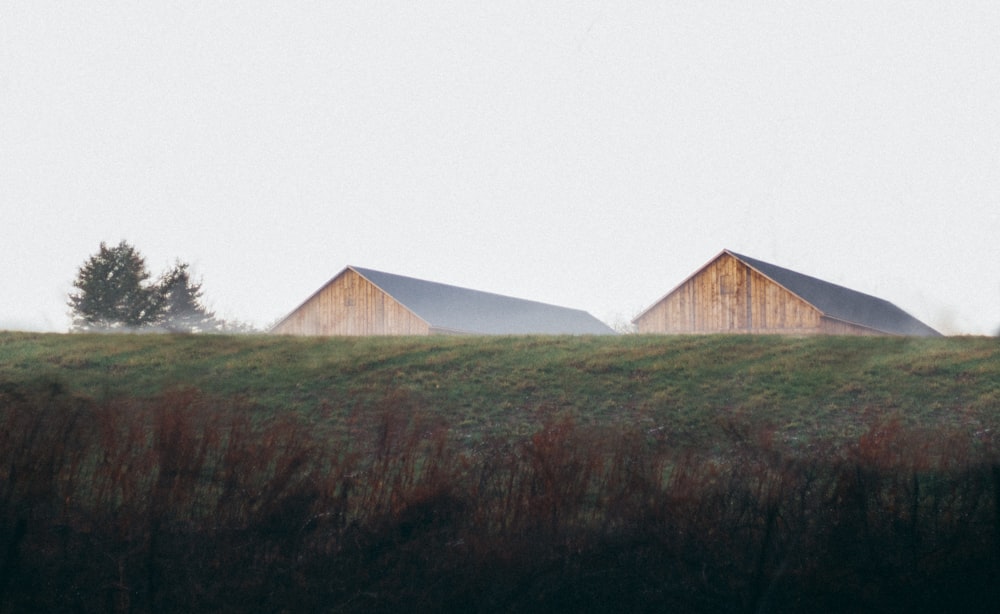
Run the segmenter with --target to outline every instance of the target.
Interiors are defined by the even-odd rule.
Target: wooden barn
[[[639,333],[741,333],[938,336],[938,332],[919,321],[888,301],[729,251],[724,250],[633,320]]]
[[[464,334],[498,335],[513,334],[614,334],[613,330],[584,311],[489,293],[352,266],[348,266],[271,329],[274,334],[333,336]]]

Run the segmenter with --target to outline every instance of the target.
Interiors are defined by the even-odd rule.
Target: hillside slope
[[[67,335],[0,333],[0,383],[8,386],[53,387],[94,398],[149,397],[175,388],[194,388],[211,397],[242,399],[266,414],[291,411],[315,421],[318,427],[335,428],[339,418],[375,411],[388,400],[433,413],[451,425],[456,436],[477,440],[485,436],[532,432],[542,423],[557,417],[597,425],[625,421],[645,425],[650,433],[663,432],[685,444],[710,444],[720,430],[735,422],[769,430],[791,445],[816,438],[853,440],[871,420],[897,417],[908,425],[929,428],[960,425],[987,433],[1000,419],[1000,344],[993,338],[910,339],[906,338],[712,336],[348,338],[317,338],[133,335]]]
[[[775,337],[459,338],[312,339],[267,337],[0,334],[0,611],[581,612],[638,611],[729,612],[987,612],[1000,600],[1000,347],[994,339],[779,338]]]

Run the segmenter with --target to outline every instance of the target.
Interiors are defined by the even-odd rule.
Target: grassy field
[[[731,612],[988,612],[1000,597],[1000,341],[991,338],[563,337],[301,339],[262,336],[78,335],[0,333],[0,612],[58,611],[573,612],[636,611]]]
[[[146,398],[180,388],[196,389],[211,397],[243,399],[263,416],[295,414],[321,428],[334,428],[349,414],[370,411],[388,398],[402,398],[450,423],[455,436],[477,441],[486,436],[530,433],[553,415],[596,426],[623,422],[679,437],[678,445],[710,446],[719,428],[737,421],[759,429],[773,430],[777,439],[793,447],[818,440],[854,441],[872,421],[897,416],[907,425],[931,429],[958,426],[979,431],[995,428],[1000,417],[1000,341],[991,337],[925,339],[826,337],[802,338],[734,336],[662,337],[658,336],[570,337],[293,338],[136,335],[51,335],[0,333],[0,383],[35,386],[55,385],[95,399]]]

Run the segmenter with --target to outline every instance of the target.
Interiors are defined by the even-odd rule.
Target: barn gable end
[[[332,279],[272,329],[275,334],[344,336],[405,335],[428,335],[431,327],[391,296],[349,266]]]
[[[725,250],[633,320],[640,333],[769,333],[773,334],[934,335],[938,333],[887,301]]]
[[[614,334],[611,329],[584,311],[442,284],[350,265],[271,330],[277,334],[316,335],[413,335],[446,334]]]

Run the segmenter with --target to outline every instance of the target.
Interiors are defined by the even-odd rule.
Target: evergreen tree
[[[72,310],[73,329],[80,331],[105,331],[144,327],[157,323],[160,319],[163,309],[161,292],[155,284],[147,284],[150,275],[146,268],[145,261],[139,252],[125,240],[113,248],[102,242],[98,253],[90,257],[80,268],[73,284],[79,291],[70,294],[68,303]]]
[[[221,324],[201,303],[201,283],[193,283],[188,272],[188,264],[177,261],[173,269],[163,276],[159,284],[159,289],[163,307],[162,326],[172,332],[203,332],[219,329]]]

